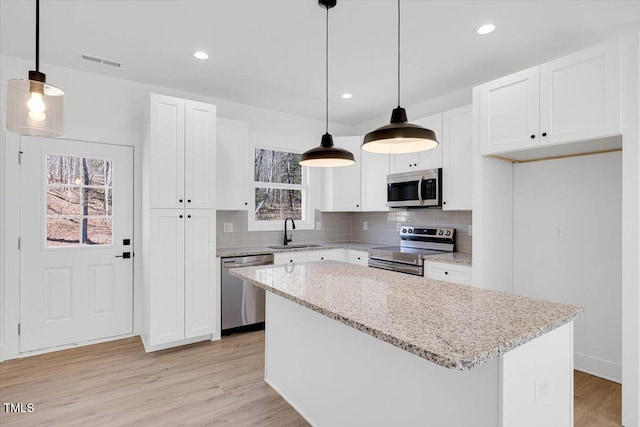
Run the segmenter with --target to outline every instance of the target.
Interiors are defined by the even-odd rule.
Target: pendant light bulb
[[[390,124],[382,126],[365,135],[362,146],[362,149],[369,152],[387,154],[393,154],[410,153],[424,151],[435,148],[439,145],[435,133],[431,130],[415,124],[409,123],[407,117],[405,109],[400,106],[400,0],[397,1],[398,43],[397,49],[398,55],[397,69],[398,105],[392,112]]]
[[[326,75],[325,83],[326,95],[326,132],[322,137],[320,146],[311,149],[302,154],[299,164],[303,166],[316,167],[339,167],[353,165],[355,161],[353,154],[346,150],[334,146],[332,135],[328,131],[328,126],[329,122],[328,115],[328,104],[329,100],[328,87],[328,26],[329,9],[333,8],[337,4],[337,0],[319,0],[318,2],[321,7],[326,8],[326,43],[325,47],[326,57],[325,67]]]
[[[63,106],[64,92],[58,88],[46,83],[46,74],[39,72],[39,0],[36,1],[36,69],[29,71],[27,80],[16,79],[8,80],[7,87],[7,129],[25,135],[51,137],[63,137]]]

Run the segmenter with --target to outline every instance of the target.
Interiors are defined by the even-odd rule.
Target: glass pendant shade
[[[63,116],[63,110],[64,92],[56,87],[40,81],[32,80],[13,79],[8,81],[7,88],[7,129],[24,135],[50,137],[64,137]]]
[[[299,164],[303,166],[318,167],[336,167],[352,165],[355,161],[353,154],[346,150],[334,146],[332,136],[326,132],[322,137],[321,145],[309,150],[302,154]]]
[[[390,124],[380,127],[365,135],[362,146],[363,150],[374,153],[383,153],[396,154],[418,152],[435,148],[439,145],[435,133],[431,130],[408,122],[405,111],[401,106],[393,110]]]

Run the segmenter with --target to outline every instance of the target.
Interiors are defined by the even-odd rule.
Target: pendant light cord
[[[400,0],[398,0],[397,3],[397,13],[398,31],[398,35],[397,40],[398,44],[397,48],[398,66],[398,71],[397,69],[398,75],[398,107],[400,107],[400,62],[401,64],[400,57],[400,4]]]
[[[325,89],[326,99],[326,133],[328,133],[329,117],[329,67],[328,63],[329,59],[329,8],[327,5],[326,10],[327,11],[326,18],[326,31],[325,62],[325,74],[326,80],[325,78],[326,85]]]
[[[36,62],[35,60],[36,67],[36,71],[39,72],[39,7],[40,1],[36,0],[36,53]]]

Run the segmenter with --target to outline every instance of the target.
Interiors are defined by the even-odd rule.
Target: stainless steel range
[[[455,243],[455,229],[451,228],[432,228],[417,226],[402,226],[400,233],[400,237],[401,241],[400,246],[373,248],[369,250],[369,257],[368,266],[422,276],[424,262],[423,255],[431,255],[441,253],[453,252]]]

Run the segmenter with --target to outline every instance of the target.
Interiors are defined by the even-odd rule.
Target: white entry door
[[[114,145],[30,137],[21,137],[21,154],[20,319],[20,351],[24,352],[95,340],[132,333],[133,263],[133,148]]]

